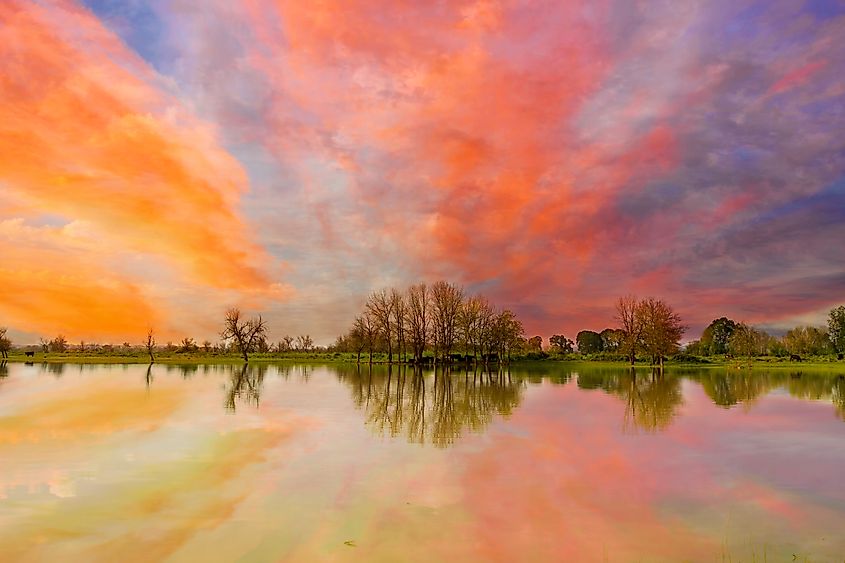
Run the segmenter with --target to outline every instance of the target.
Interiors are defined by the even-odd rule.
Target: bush
[[[695,363],[702,364],[711,363],[708,359],[699,357],[691,354],[683,353],[678,353],[671,357],[672,362],[687,363]]]

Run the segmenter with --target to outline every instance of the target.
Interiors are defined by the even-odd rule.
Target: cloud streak
[[[845,20],[835,4],[728,2],[546,2],[468,1],[432,6],[371,0],[314,4],[273,0],[238,3],[141,2],[124,10],[93,0],[86,7],[59,3],[6,9],[8,46],[37,35],[26,56],[39,62],[26,69],[4,56],[14,136],[4,135],[15,162],[4,163],[2,180],[14,190],[18,205],[90,222],[195,284],[251,294],[281,281],[276,263],[285,262],[284,281],[297,291],[298,303],[268,304],[271,317],[292,323],[326,341],[348,321],[361,296],[375,287],[446,275],[525,315],[529,331],[547,333],[608,326],[614,297],[632,291],[666,297],[696,329],[722,314],[769,325],[817,312],[841,299],[842,246],[826,243],[840,237],[845,211],[838,187],[845,177],[845,147],[842,140],[845,52],[839,41]],[[78,19],[76,32],[55,25],[59,16]],[[47,97],[33,93],[33,83],[51,83]]]

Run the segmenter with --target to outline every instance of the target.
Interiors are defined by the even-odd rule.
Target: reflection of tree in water
[[[845,422],[845,375],[839,375],[836,379],[832,391],[832,401],[836,410],[837,415]]]
[[[525,383],[511,378],[507,372],[494,373],[446,371],[438,370],[424,374],[421,370],[403,367],[397,369],[357,368],[338,369],[338,377],[351,386],[355,405],[366,412],[368,427],[377,434],[394,436],[405,435],[409,442],[446,447],[454,443],[466,429],[477,433],[491,423],[496,415],[507,417],[521,401]]]
[[[749,410],[759,397],[765,395],[782,383],[778,378],[766,372],[747,370],[740,371],[736,370],[727,371],[715,370],[703,371],[696,379],[700,382],[705,392],[713,401],[716,405],[727,408],[740,404],[744,405]]]
[[[845,375],[839,374],[834,375],[828,374],[820,374],[799,371],[790,373],[786,386],[790,395],[808,400],[821,401],[831,401],[836,411],[837,416],[845,420]]]
[[[683,404],[683,395],[681,389],[681,377],[667,375],[661,370],[654,370],[649,374],[632,370],[608,369],[606,370],[596,370],[578,375],[578,387],[582,389],[601,389],[624,400],[626,405],[622,428],[627,431],[643,430],[649,432],[654,432],[666,429],[675,417],[679,406]]]
[[[248,363],[239,368],[230,366],[230,382],[225,386],[226,394],[225,406],[228,411],[235,412],[237,404],[241,403],[252,406],[256,408],[259,406],[261,390],[267,370],[267,365],[250,366]]]
[[[7,362],[4,360],[5,361],[0,361],[0,378],[3,378],[8,377],[9,373]]]
[[[715,404],[727,408],[740,404],[749,410],[758,398],[777,388],[784,388],[791,396],[806,400],[823,401],[832,401],[838,415],[845,420],[845,375],[826,372],[743,370],[745,371],[730,370],[726,371],[708,370],[695,375],[695,379],[701,383],[705,391]]]
[[[64,373],[65,369],[65,363],[49,363],[45,362],[41,364],[42,370],[52,375],[57,378],[61,378]]]

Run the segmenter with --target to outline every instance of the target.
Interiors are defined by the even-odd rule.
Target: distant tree
[[[471,350],[473,357],[478,357],[481,342],[480,326],[481,316],[485,303],[484,297],[474,296],[464,301],[459,314],[459,332],[464,351],[469,354]]]
[[[834,351],[840,353],[845,352],[845,304],[832,309],[829,313],[828,322],[828,334]]]
[[[683,351],[687,354],[697,356],[703,355],[701,347],[701,343],[700,340],[695,340],[686,344]]]
[[[406,317],[410,342],[414,357],[417,361],[421,360],[429,339],[431,301],[429,288],[423,283],[411,286],[407,291],[407,304]]]
[[[197,348],[194,339],[189,337],[185,337],[181,342],[179,347],[179,351],[185,353],[194,352]]]
[[[277,344],[277,353],[284,353],[289,352],[293,350],[295,338],[289,335],[285,335]]]
[[[458,339],[459,319],[463,301],[463,289],[453,284],[443,281],[438,281],[432,285],[431,293],[433,341],[435,348],[435,352],[445,359],[451,353]]]
[[[299,335],[296,340],[296,349],[300,351],[309,351],[313,346],[313,341],[310,335]]]
[[[528,339],[526,343],[527,345],[527,350],[534,352],[542,352],[542,336],[535,336]]]
[[[406,318],[407,320],[407,302],[404,294],[396,289],[391,289],[390,296],[390,305],[392,317],[393,330],[396,336],[397,350],[397,354],[402,362],[406,351],[407,333]]]
[[[149,328],[147,335],[145,345],[146,350],[150,358],[150,364],[153,364],[155,360],[154,355],[156,341],[154,337],[154,333],[152,328]]]
[[[800,326],[792,329],[787,332],[783,339],[784,344],[791,354],[808,355],[816,355],[828,353],[831,348],[831,341],[826,331],[817,327],[807,326]]]
[[[221,333],[221,337],[225,340],[229,340],[236,344],[245,361],[248,362],[248,354],[252,352],[259,339],[266,336],[266,325],[261,316],[247,320],[242,320],[240,310],[236,308],[232,308],[227,312],[224,324],[224,329]]]
[[[378,336],[378,328],[376,323],[369,312],[365,311],[364,314],[356,318],[354,325],[354,329],[361,339],[363,346],[367,349],[369,357],[369,363],[372,364],[373,360],[373,354]]]
[[[512,351],[523,347],[524,328],[521,322],[511,310],[504,310],[496,316],[493,330],[494,338],[500,358],[509,358]]]
[[[734,330],[738,327],[738,323],[726,317],[722,317],[712,321],[703,331],[700,341],[700,350],[705,355],[718,355],[728,353],[728,342]]]
[[[631,295],[619,298],[616,304],[616,319],[621,324],[620,328],[624,334],[620,348],[629,358],[631,365],[634,365],[637,351],[640,345],[643,332],[643,321],[642,317],[639,313],[639,302],[635,296]]]
[[[556,349],[560,353],[573,353],[573,348],[574,342],[563,335],[558,334],[550,337],[549,341],[550,345]]]
[[[606,328],[599,333],[601,337],[602,345],[602,351],[607,352],[617,352],[622,344],[625,336],[624,331],[620,330],[620,329]]]
[[[686,330],[679,315],[673,311],[671,307],[661,300],[649,298],[641,301],[637,308],[637,313],[641,320],[642,328],[642,340],[644,349],[651,355],[653,363],[663,365],[664,356],[673,354],[678,351],[680,340]]]
[[[49,341],[43,338],[39,338],[39,344],[42,348],[42,352],[47,353],[49,349]]]
[[[379,335],[383,340],[386,346],[388,354],[388,362],[392,364],[393,350],[393,304],[387,289],[382,289],[374,292],[370,295],[365,305],[365,308],[371,319],[375,324]]]
[[[79,351],[83,353],[86,351],[86,344],[84,340],[82,340],[79,345],[78,348]]]
[[[348,347],[348,351],[353,351],[356,355],[356,362],[360,364],[360,357],[367,344],[366,335],[356,321],[345,339]]]
[[[49,342],[49,350],[52,352],[62,353],[67,351],[67,340],[63,335],[59,335]]]
[[[758,355],[759,351],[758,343],[762,336],[756,329],[744,323],[737,323],[732,330],[728,342],[727,349],[733,356],[742,357],[750,357]]]
[[[599,333],[593,331],[585,330],[579,332],[576,336],[576,343],[580,354],[594,354],[602,351],[602,339]]]
[[[767,347],[767,353],[773,356],[780,357],[788,356],[789,352],[782,339],[770,336]]]
[[[5,327],[0,327],[0,355],[3,359],[7,359],[9,351],[11,350],[12,344],[11,340],[7,337],[7,333],[8,329]]]
[[[207,339],[202,342],[201,348],[202,346],[203,351],[207,353],[211,351],[212,347],[212,343],[208,340]]]

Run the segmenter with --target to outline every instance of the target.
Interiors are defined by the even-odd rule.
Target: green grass
[[[669,367],[688,367],[703,368],[712,367],[741,369],[766,368],[798,368],[803,369],[845,367],[845,360],[837,360],[835,356],[811,357],[801,362],[792,362],[787,358],[765,357],[749,359],[699,358],[693,361],[678,361],[668,360],[665,365]],[[34,358],[25,357],[22,351],[11,353],[7,361],[14,362],[112,364],[149,364],[149,356],[137,350],[116,349],[112,351],[49,353],[36,352]],[[356,363],[356,354],[331,352],[289,352],[285,353],[255,353],[250,355],[250,363],[307,362]],[[244,361],[239,354],[222,354],[211,352],[196,351],[187,353],[175,352],[160,352],[156,354],[155,363],[164,364],[238,364]],[[511,363],[534,364],[547,362],[629,367],[629,362],[610,356],[581,356],[577,354],[551,355],[544,359],[512,358]],[[387,355],[379,352],[372,357],[375,363],[386,363]],[[650,363],[644,359],[638,359],[635,368],[651,368]],[[362,353],[361,362],[368,362],[368,355]]]

